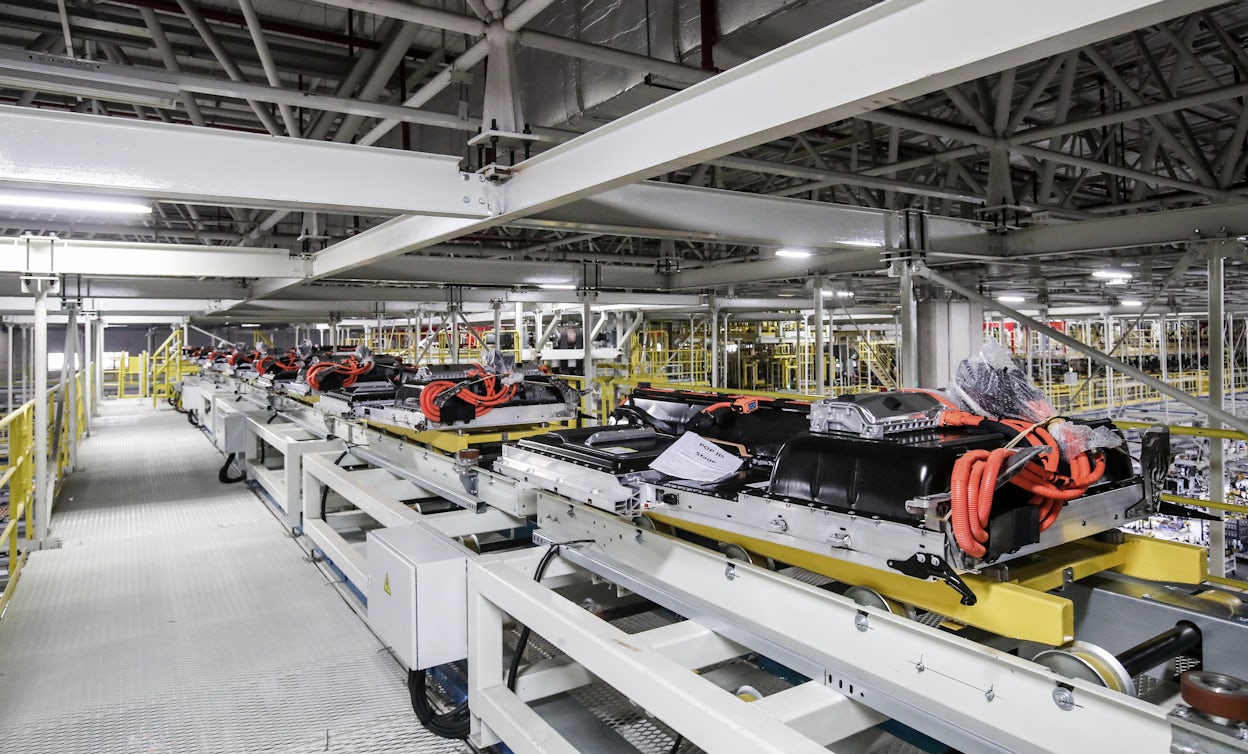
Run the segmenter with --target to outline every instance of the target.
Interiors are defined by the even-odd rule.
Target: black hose
[[[428,694],[428,670],[409,670],[408,675],[409,693],[413,710],[418,719],[425,728],[439,737],[451,739],[466,739],[470,731],[470,717],[467,700],[446,712],[438,713],[433,709]]]
[[[531,634],[530,627],[524,626],[518,639],[517,644],[509,665],[507,677],[507,688],[514,693],[522,658]],[[542,557],[537,566],[534,573],[534,581],[540,581],[548,565],[558,553],[560,544],[553,544]]]
[[[200,422],[197,417],[197,413],[195,409],[190,409],[185,412],[186,414],[188,423],[195,427],[199,427],[202,426]]]
[[[218,481],[224,484],[231,484],[241,482],[246,479],[246,473],[242,472],[236,477],[231,477],[229,472],[231,464],[233,464],[237,456],[237,453],[229,453],[225,462],[218,472]]]
[[[684,743],[683,735],[677,734],[673,742],[673,744],[669,750],[668,754],[676,754]]]

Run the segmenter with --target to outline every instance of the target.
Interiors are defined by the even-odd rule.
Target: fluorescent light
[[[0,206],[57,210],[70,210],[109,214],[149,214],[153,211],[150,205],[140,202],[120,199],[102,198],[34,192],[0,191]]]
[[[1026,301],[1025,297],[1013,295],[1002,295],[997,297],[997,301],[1004,303],[1022,303]]]
[[[546,283],[544,284],[538,284],[538,288],[545,290],[576,290],[576,284]]]
[[[1133,277],[1132,273],[1118,269],[1108,268],[1095,270],[1091,274],[1091,276],[1099,279],[1120,280],[1127,280]]]
[[[1143,305],[1142,300],[1125,299],[1120,301],[1122,306],[1133,307],[1138,307]]]
[[[781,248],[775,251],[775,257],[794,258],[803,258],[810,257],[812,253],[808,250],[795,248]]]
[[[825,296],[832,296],[838,298],[853,298],[855,294],[853,291],[847,290],[829,290],[825,289],[822,294]]]
[[[1126,285],[1129,279],[1125,278],[1110,278],[1105,281],[1105,285],[1109,286],[1112,285]]]
[[[880,242],[872,241],[837,241],[837,245],[865,248],[882,248],[884,244]]]
[[[246,328],[259,328],[261,324],[255,323],[246,323],[239,326]]]

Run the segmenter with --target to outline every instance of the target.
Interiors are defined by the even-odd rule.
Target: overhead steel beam
[[[671,275],[669,286],[671,290],[706,288],[744,283],[799,278],[807,278],[817,275],[830,275],[883,269],[880,250],[863,250],[826,253],[805,258],[776,258],[758,261],[682,270]]]
[[[608,191],[553,209],[530,216],[527,220],[541,222],[543,227],[577,229],[588,225],[613,227],[620,234],[656,238],[649,233],[672,231],[686,233],[701,240],[746,244],[831,248],[843,245],[885,246],[888,241],[888,228],[895,212],[650,181],[646,181]],[[968,224],[968,233],[982,232]]]
[[[481,286],[548,285],[569,285],[609,289],[634,288],[657,290],[664,288],[665,278],[651,269],[578,263],[546,262],[472,258],[440,258],[398,257],[370,265],[361,272],[363,279],[394,280],[428,283],[442,283]]]
[[[231,300],[201,299],[149,299],[82,297],[82,309],[88,311],[96,311],[109,314],[128,314],[132,315],[157,314],[164,316],[183,316],[192,311],[213,310],[232,305],[237,302]],[[0,296],[0,313],[27,313],[30,309],[30,298],[19,296]],[[49,311],[56,311],[61,309],[63,298],[49,297]]]
[[[466,49],[460,56],[404,101],[403,106],[420,107],[426,103],[449,86],[457,72],[469,71],[487,57],[489,45],[485,39],[481,39]],[[505,17],[501,23],[505,32],[518,32],[551,4],[554,0],[522,0]],[[362,144],[374,144],[400,123],[394,119],[383,119],[358,141]]]
[[[851,172],[738,157],[723,157],[709,161],[710,164],[733,169],[798,178],[817,182],[824,185],[847,185],[901,192],[916,195],[955,200],[983,205],[987,200],[983,195],[944,187],[886,178],[867,176]],[[811,186],[798,186],[802,190],[809,190]]]
[[[28,244],[26,238],[2,238],[0,242],[0,272],[19,273],[27,272],[105,276],[135,276],[269,278],[297,274],[303,263],[283,249],[259,249],[230,247],[91,241],[67,241],[42,238]]]
[[[983,239],[1004,256],[1103,250],[1176,244],[1224,236],[1248,236],[1248,204],[1241,202],[1138,214],[1058,225],[1041,226],[1019,230],[1006,235]]]
[[[162,71],[76,60],[52,55],[31,55],[21,51],[0,50],[0,74],[9,79],[23,81],[36,88],[57,85],[56,91],[69,91],[70,87],[105,99],[169,107],[174,97],[196,94],[271,103],[365,117],[392,119],[396,121],[466,131],[475,130],[479,124],[464,120],[455,115],[426,111],[413,107],[365,101],[344,96],[312,94],[242,81],[231,81],[174,70]],[[153,32],[153,37],[163,56],[168,42],[161,33]],[[197,125],[205,125],[197,108],[187,114]]]
[[[649,56],[567,38],[543,32],[525,29],[518,33],[517,42],[522,46],[591,61],[599,62],[623,68],[648,72],[676,82],[691,84],[703,81],[713,76],[714,72],[683,65],[679,63],[653,58]]]
[[[1106,0],[1095,3],[1061,0],[1040,6],[980,0],[897,0],[877,5],[521,163],[502,191],[500,214],[487,221],[451,224],[423,218],[401,218],[321,252],[313,262],[314,277],[331,275],[480,228],[517,219],[635,181],[838,120],[1097,41],[1110,36],[1218,4],[1215,0]],[[835,86],[797,90],[797,83],[818,71],[854,70],[857,75],[840,79]],[[948,29],[947,34],[931,35],[932,28]]]
[[[347,212],[420,213],[479,218],[488,216],[483,183],[459,171],[455,157],[313,142],[183,126],[0,106],[0,184],[125,194],[171,200],[256,207],[321,208]]]
[[[415,2],[400,0],[314,0],[325,5],[408,21],[423,26],[441,29],[475,37],[484,36],[486,26],[484,22],[469,16],[420,5]]]

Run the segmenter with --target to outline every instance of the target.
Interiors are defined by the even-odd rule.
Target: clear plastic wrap
[[[1063,421],[1050,425],[1048,429],[1057,443],[1064,458],[1070,459],[1087,452],[1121,446],[1124,442],[1122,437],[1108,427],[1097,427]]]
[[[1031,380],[1014,362],[1008,350],[994,339],[988,339],[977,353],[960,364],[949,391],[966,410],[979,415],[994,418],[1016,418],[1035,423],[1046,422],[1057,415],[1052,405]],[[1063,457],[1069,459],[1090,451],[1123,445],[1123,438],[1108,427],[1095,427],[1059,419],[1047,426]]]
[[[966,410],[986,417],[1013,417],[1035,422],[1045,421],[1056,415],[1055,409],[1024,372],[1015,364],[1009,351],[996,340],[986,339],[978,352],[959,364],[950,391]]]

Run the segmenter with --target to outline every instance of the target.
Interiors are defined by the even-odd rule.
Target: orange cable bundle
[[[980,449],[969,451],[958,458],[954,466],[951,484],[951,514],[955,539],[962,550],[973,557],[981,558],[986,554],[987,530],[999,473],[1002,466],[1016,452],[1012,446],[1024,440],[1034,447],[1046,447],[1044,451],[1008,481],[1012,484],[1032,494],[1029,503],[1040,507],[1040,530],[1047,530],[1057,519],[1065,503],[1086,494],[1088,487],[1100,479],[1105,470],[1104,456],[1097,453],[1094,461],[1086,451],[1069,460],[1067,474],[1060,471],[1060,447],[1045,426],[1016,419],[1001,419],[997,423],[1016,431],[1017,435],[1007,446],[990,451]],[[973,414],[950,411],[941,416],[945,426],[978,426],[989,420]]]

